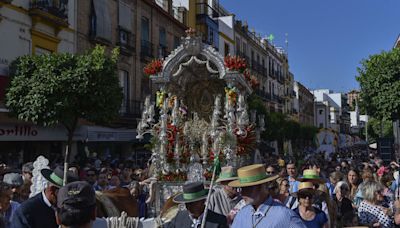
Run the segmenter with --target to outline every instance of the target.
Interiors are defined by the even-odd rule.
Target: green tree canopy
[[[396,48],[388,52],[383,52],[380,54],[373,55],[361,62],[362,66],[357,69],[359,74],[357,77],[361,87],[361,99],[368,114],[380,119],[387,119],[392,120],[399,119],[400,115],[400,49]]]
[[[27,56],[23,56],[16,59],[11,66],[11,83],[6,95],[6,105],[15,116],[22,120],[27,121],[46,126],[61,124],[68,130],[68,144],[72,144],[72,138],[79,119],[84,119],[96,123],[104,123],[117,116],[122,100],[122,93],[116,73],[117,67],[118,49],[113,50],[111,57],[107,56],[104,47],[96,46],[90,53],[79,55],[69,54],[69,53]],[[65,157],[68,159],[68,152]]]

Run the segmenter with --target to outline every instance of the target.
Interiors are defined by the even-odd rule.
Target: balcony
[[[150,42],[146,40],[141,40],[141,50],[140,55],[142,60],[147,59],[145,58],[150,58],[150,59],[154,57],[153,54],[153,44]]]
[[[120,46],[121,55],[122,54],[130,56],[131,56],[135,50],[135,44],[136,38],[135,40],[135,35],[121,28],[118,28],[118,38],[117,45]]]
[[[264,67],[260,64],[257,62],[253,60],[251,63],[251,68],[255,71],[261,74],[263,73],[263,69]]]
[[[221,15],[220,14],[217,10],[213,8],[209,5],[206,3],[197,3],[196,6],[196,13],[198,18],[200,18],[206,16],[210,17],[211,18],[217,18]]]
[[[44,21],[49,22],[56,26],[68,26],[68,1],[44,0],[33,0],[30,2],[29,13],[32,17],[34,23],[38,21]]]
[[[142,101],[134,100],[126,100],[125,102],[124,100],[120,110],[121,117],[132,118],[140,118],[141,116],[141,111],[143,106],[143,102]]]
[[[265,91],[260,90],[256,90],[255,93],[264,100],[267,101],[271,100],[271,94]]]
[[[161,58],[166,58],[170,53],[169,51],[168,53],[167,47],[160,44],[158,48],[158,57]]]
[[[245,59],[246,61],[247,66],[250,62],[249,59],[249,58],[245,53],[238,51],[236,51],[236,55],[240,57]]]

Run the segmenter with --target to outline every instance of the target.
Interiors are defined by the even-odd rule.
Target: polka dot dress
[[[392,221],[389,216],[387,216],[379,206],[372,205],[364,201],[362,201],[358,209],[359,222],[366,225],[369,224],[377,223],[379,222],[381,226],[385,228],[389,227],[393,227],[393,225]]]

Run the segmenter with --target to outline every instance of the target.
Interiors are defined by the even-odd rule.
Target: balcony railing
[[[55,16],[59,18],[66,19],[68,18],[68,11],[67,13],[68,5],[68,1],[50,0],[32,0],[30,3],[30,9],[37,9],[43,11],[44,11]]]
[[[251,65],[252,69],[261,74],[263,73],[263,69],[264,67],[256,61],[253,60],[251,63]]]
[[[196,6],[196,14],[199,16],[207,15],[208,16],[211,18],[215,18],[219,17],[220,14],[219,13],[216,9],[212,8],[211,6],[206,3],[197,3]]]
[[[167,47],[160,44],[158,48],[158,56],[159,58],[163,58],[167,57],[170,53],[169,51],[168,53]]]
[[[141,40],[141,58],[146,58],[144,57],[152,58],[153,56],[153,44],[150,42],[146,40]]]
[[[269,100],[267,101],[271,100],[271,94],[265,91],[260,90],[256,90],[255,93],[263,99],[265,100]]]
[[[141,111],[143,106],[143,102],[142,101],[132,100],[125,100],[122,105],[120,111],[121,116],[131,118],[140,118],[141,116]]]
[[[245,59],[246,60],[246,64],[249,66],[250,63],[249,58],[245,53],[238,51],[236,51],[236,55],[240,57]]]
[[[117,45],[119,45],[121,49],[121,53],[130,55],[131,53],[135,51],[135,35],[121,28],[119,28],[118,31],[118,38]]]

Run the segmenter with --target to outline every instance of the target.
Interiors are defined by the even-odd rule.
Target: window
[[[166,35],[166,31],[164,27],[160,27],[159,30],[159,44],[164,47],[168,46],[167,45]]]
[[[144,41],[149,41],[149,19],[145,17],[142,17],[141,22],[141,39]]]
[[[107,41],[111,41],[111,18],[108,9],[108,1],[106,0],[94,0],[90,3],[92,3],[92,8],[90,16],[90,34],[91,38],[101,38]]]
[[[319,115],[322,115],[323,114],[323,110],[321,110],[323,109],[319,110]]]
[[[320,123],[319,126],[319,128],[323,128],[323,123]]]
[[[145,17],[142,17],[141,22],[141,57],[146,57],[144,56],[151,57],[152,57],[152,45],[150,41],[149,42],[150,38],[149,31],[150,31],[149,24],[149,19]]]
[[[177,48],[180,44],[180,38],[176,36],[174,36],[174,49]]]
[[[214,41],[213,43],[214,37],[214,32],[210,27],[209,32],[209,37],[208,41],[210,45],[214,45]]]
[[[230,54],[230,47],[228,43],[224,42],[224,46],[225,56],[226,56]]]
[[[130,5],[122,1],[119,1],[118,14],[118,23],[119,27],[129,32],[132,32],[132,11]]]
[[[247,45],[244,41],[243,43],[243,53],[246,57],[247,55]]]
[[[124,114],[129,112],[129,75],[127,71],[121,70],[119,72],[119,82],[123,92],[123,100],[121,106],[120,112]]]
[[[165,28],[160,26],[159,29],[159,57],[162,58],[166,56],[167,56],[167,47],[166,32]]]
[[[236,44],[236,51],[237,53],[241,51],[240,46],[241,42],[239,38],[237,36],[236,38],[236,42],[235,40]]]

